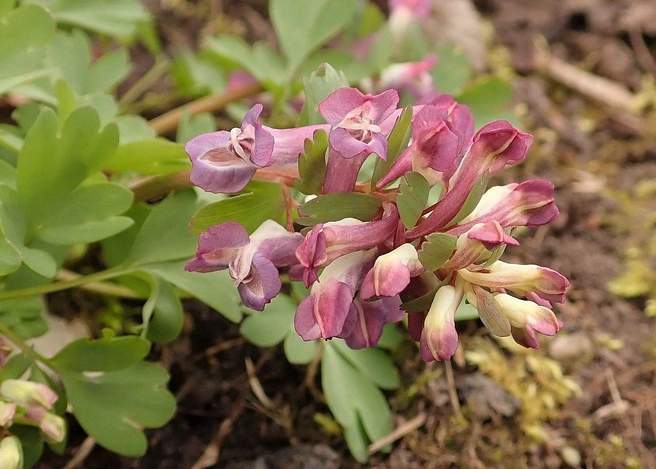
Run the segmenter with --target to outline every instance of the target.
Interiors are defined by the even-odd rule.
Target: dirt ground
[[[405,387],[389,397],[398,427],[419,417],[422,424],[395,443],[391,454],[375,453],[367,466],[376,469],[521,467],[538,468],[583,467],[587,468],[656,467],[656,326],[644,312],[645,298],[626,300],[609,293],[608,283],[623,273],[628,247],[640,248],[649,235],[640,222],[656,210],[653,203],[634,204],[633,188],[656,177],[656,118],[653,81],[656,77],[656,5],[653,1],[607,0],[479,0],[475,5],[495,31],[490,50],[512,76],[518,106],[527,130],[535,134],[537,140],[524,166],[503,176],[508,182],[536,177],[552,179],[557,187],[556,200],[562,215],[554,226],[524,234],[521,247],[508,251],[507,259],[550,266],[567,276],[572,282],[567,303],[556,310],[566,326],[557,339],[546,341],[540,351],[521,352],[492,340],[476,322],[461,325],[463,347],[448,369],[443,363],[424,365],[409,345],[396,353]],[[327,406],[314,391],[319,379],[314,369],[289,365],[280,349],[261,350],[242,341],[237,327],[197,302],[186,302],[187,319],[183,337],[154,355],[171,371],[170,389],[178,397],[179,409],[175,419],[162,429],[149,431],[150,452],[141,459],[122,458],[95,447],[80,467],[89,468],[196,468],[219,453],[217,469],[322,469],[361,467],[350,459],[346,446],[316,415],[330,415]],[[624,105],[614,86],[597,93],[587,74],[580,83],[544,66],[535,47],[546,47],[551,56],[579,70],[603,77],[641,99],[651,99],[651,108],[638,112]],[[224,10],[240,20],[234,26],[265,36],[262,1],[245,4],[223,1]],[[184,27],[201,21],[153,1],[153,9],[167,18],[161,32],[170,42],[192,42]],[[73,428],[70,449],[64,456],[47,455],[37,468],[63,468],[83,442],[83,433]],[[258,380],[275,408],[269,410],[252,392],[245,366],[251,360]]]

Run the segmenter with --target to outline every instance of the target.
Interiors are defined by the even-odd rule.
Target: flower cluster
[[[0,427],[9,428],[13,423],[38,427],[45,438],[49,441],[54,443],[64,441],[66,424],[62,417],[49,411],[58,398],[57,394],[50,388],[44,384],[18,379],[6,379],[0,385]],[[0,443],[0,468],[23,468],[21,444],[15,436],[5,436]]]
[[[389,134],[402,121],[398,92],[392,89],[373,96],[352,88],[339,88],[318,105],[326,124],[289,129],[272,129],[259,123],[262,105],[252,107],[240,128],[197,136],[185,146],[193,165],[191,179],[196,185],[210,192],[235,193],[260,174],[270,180],[273,174],[288,186],[299,175],[298,162],[306,141],[318,131],[328,132],[324,179],[318,197],[359,192],[380,200],[378,213],[364,220],[354,205],[354,215],[315,224],[309,229],[296,231],[291,223],[286,228],[269,219],[250,235],[238,222],[221,223],[201,234],[196,257],[187,264],[186,270],[204,272],[228,268],[245,305],[259,311],[281,291],[280,269],[286,269],[290,280],[303,282],[311,293],[299,304],[294,320],[297,333],[305,340],[344,338],[352,348],[376,346],[385,324],[402,320],[407,313],[409,334],[420,343],[423,360],[446,360],[454,354],[458,341],[455,325],[455,313],[465,300],[477,309],[483,324],[496,336],[511,336],[525,347],[538,347],[537,333],[552,336],[563,326],[551,310],[552,302],[562,302],[569,282],[556,271],[534,265],[514,265],[498,260],[506,246],[519,244],[512,234],[514,227],[546,225],[559,215],[553,199],[554,184],[541,179],[491,188],[483,193],[481,188],[490,175],[523,161],[533,138],[505,121],[491,122],[475,132],[474,120],[468,108],[444,94],[432,93],[423,96],[412,108],[410,137],[403,150],[390,154]],[[421,207],[410,227],[403,212],[409,209],[401,203],[403,186],[397,182],[411,173],[425,181],[427,187],[441,186],[440,198]],[[361,183],[367,158],[382,160],[387,171],[375,180]],[[289,218],[294,220],[299,203],[290,197]]]

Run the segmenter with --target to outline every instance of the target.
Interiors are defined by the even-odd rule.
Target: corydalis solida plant
[[[285,228],[269,219],[250,235],[239,223],[225,222],[201,234],[196,257],[187,264],[187,270],[204,272],[228,268],[245,305],[259,311],[281,291],[280,269],[287,269],[291,281],[303,281],[311,293],[299,304],[294,320],[296,332],[305,340],[344,338],[353,349],[377,345],[385,324],[402,320],[407,311],[409,332],[420,344],[423,360],[446,360],[454,354],[458,343],[454,314],[465,299],[477,309],[484,324],[496,336],[511,336],[525,347],[538,347],[537,334],[552,336],[563,326],[551,309],[553,302],[562,302],[569,282],[556,271],[533,265],[512,265],[499,260],[505,246],[519,244],[512,236],[513,227],[547,225],[559,215],[553,199],[554,184],[541,179],[491,188],[477,198],[476,193],[491,174],[523,161],[533,138],[505,121],[494,121],[475,132],[473,118],[468,108],[444,94],[425,95],[412,109],[411,140],[397,155],[389,155],[388,137],[401,120],[398,93],[392,89],[373,96],[352,88],[339,88],[318,105],[326,124],[274,130],[259,123],[262,105],[252,107],[240,128],[201,135],[191,140],[186,147],[193,163],[191,182],[210,192],[233,193],[242,189],[252,178],[275,179],[290,187],[299,175],[298,162],[306,140],[319,132],[328,133],[323,184],[315,195],[362,193],[380,200],[378,213],[363,220],[357,205],[340,219],[315,224],[308,230],[296,230],[290,222]],[[396,158],[379,180],[364,184],[356,182],[361,168],[368,157],[380,159]],[[425,186],[424,197],[415,195],[415,213],[403,200],[413,188],[409,180]],[[438,201],[427,207],[428,189],[439,184],[442,189]],[[298,204],[290,198],[287,219],[293,220]],[[394,185],[400,177],[406,184]]]

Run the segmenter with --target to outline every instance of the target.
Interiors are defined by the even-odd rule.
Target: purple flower
[[[479,258],[488,251],[491,251],[502,245],[519,245],[518,241],[508,235],[497,221],[492,221],[485,224],[481,223],[475,225],[468,231],[460,235],[456,242],[456,246],[452,255],[448,260],[441,268],[446,271],[450,271],[462,269],[476,263]]]
[[[375,153],[382,159],[386,159],[387,147],[387,141],[381,130],[380,124],[396,110],[399,100],[398,93],[394,90],[389,90],[377,95],[366,95],[354,88],[340,88],[331,94],[319,104],[319,112],[331,126],[329,141],[330,149],[344,158],[348,158]]]
[[[273,167],[294,167],[297,163],[299,155],[304,151],[304,142],[306,138],[312,138],[313,132],[321,128],[327,130],[328,126],[309,126],[292,129],[275,129],[264,126],[258,120],[263,108],[262,104],[255,104],[245,116],[241,128],[235,128],[230,131],[221,131],[203,134],[192,139],[186,144],[185,151],[189,154],[192,164],[190,179],[193,184],[207,191],[217,193],[234,193],[242,190],[255,174],[258,168]]]
[[[416,248],[411,244],[405,243],[392,251],[377,258],[373,267],[367,274],[364,279],[360,292],[360,296],[365,299],[376,297],[394,297],[403,291],[408,285],[412,277],[420,275],[425,269],[419,261]]]
[[[352,334],[358,320],[358,313],[353,301],[358,288],[366,272],[371,266],[375,257],[375,249],[367,251],[357,251],[340,257],[323,270],[318,282],[314,283],[309,296],[304,299],[299,305],[294,319],[295,331],[306,341],[315,340],[319,338],[346,337]]]
[[[525,158],[527,150],[533,139],[531,135],[519,131],[506,121],[496,121],[481,128],[475,135],[471,146],[460,163],[452,179],[451,187],[444,197],[435,205],[429,216],[407,233],[407,238],[415,238],[423,236],[442,228],[456,215],[463,205],[477,179],[485,173],[494,174],[508,165],[513,165],[519,163]]]
[[[303,276],[306,288],[317,279],[317,270],[326,266],[336,259],[346,254],[372,248],[394,235],[398,222],[398,211],[395,205],[390,203],[383,204],[384,213],[380,220],[367,222],[349,218],[336,222],[321,223],[314,226],[296,251],[296,255],[299,261],[306,269]]]
[[[476,224],[488,222],[494,220],[504,228],[522,226],[539,226],[547,224],[554,220],[559,214],[553,197],[554,186],[550,181],[542,179],[536,179],[517,184],[493,187],[485,193],[473,211],[456,226],[447,230],[449,234],[457,235],[468,230]]]
[[[384,298],[374,301],[365,301],[360,298],[356,297],[353,302],[356,312],[356,317],[355,326],[352,333],[345,337],[345,341],[348,346],[353,349],[359,349],[367,347],[375,347],[382,336],[384,325],[388,323],[400,322],[406,314],[400,309],[401,299],[397,296]]]
[[[282,285],[277,268],[298,264],[294,252],[304,239],[300,233],[290,233],[272,220],[267,220],[249,237],[245,228],[237,222],[227,222],[213,226],[201,233],[196,257],[186,264],[185,271],[208,272],[229,268],[231,277],[235,280],[244,305],[253,309],[262,311],[267,303],[279,293]]]

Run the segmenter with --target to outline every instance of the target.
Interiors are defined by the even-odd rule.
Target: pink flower
[[[353,303],[357,291],[366,272],[371,266],[375,257],[375,249],[367,251],[357,251],[340,257],[323,270],[318,282],[314,282],[309,296],[304,299],[299,305],[294,320],[295,328],[298,334],[306,341],[315,340],[319,338],[346,337],[352,334],[358,320],[358,312],[356,307]]]
[[[250,236],[241,224],[234,222],[227,222],[211,227],[200,235],[196,257],[187,263],[185,267],[186,271],[207,272],[229,268],[231,277],[236,281],[244,306],[261,311],[280,291],[282,285],[277,268],[298,264],[294,252],[303,240],[302,234],[289,232],[272,220],[267,220]]]
[[[352,333],[345,337],[345,341],[348,346],[353,349],[359,349],[367,347],[375,347],[382,336],[384,325],[388,323],[400,322],[406,314],[400,309],[401,299],[397,296],[384,298],[374,301],[365,301],[358,297],[354,298],[353,304],[356,312],[356,317],[355,326]]]
[[[457,349],[458,341],[458,337],[455,326],[455,314],[461,303],[464,293],[461,288],[449,285],[445,285],[438,290],[434,298],[428,313],[425,318],[420,340],[420,348],[422,359],[426,361],[441,360],[447,360],[451,358]]]
[[[416,248],[411,244],[405,243],[392,251],[377,258],[373,267],[367,274],[364,279],[360,292],[360,296],[365,299],[369,299],[373,297],[394,297],[403,291],[409,285],[411,277],[419,276],[425,269],[419,261]]]
[[[314,131],[321,128],[327,130],[328,126],[308,126],[291,129],[275,129],[264,126],[258,120],[263,108],[262,104],[255,104],[245,116],[241,128],[235,128],[230,131],[221,131],[199,135],[188,142],[185,146],[185,151],[189,154],[192,164],[190,179],[193,184],[207,191],[217,193],[234,193],[242,190],[255,174],[258,168],[273,167],[294,167],[297,163],[299,156],[304,150],[304,142],[307,137],[311,139]]]

